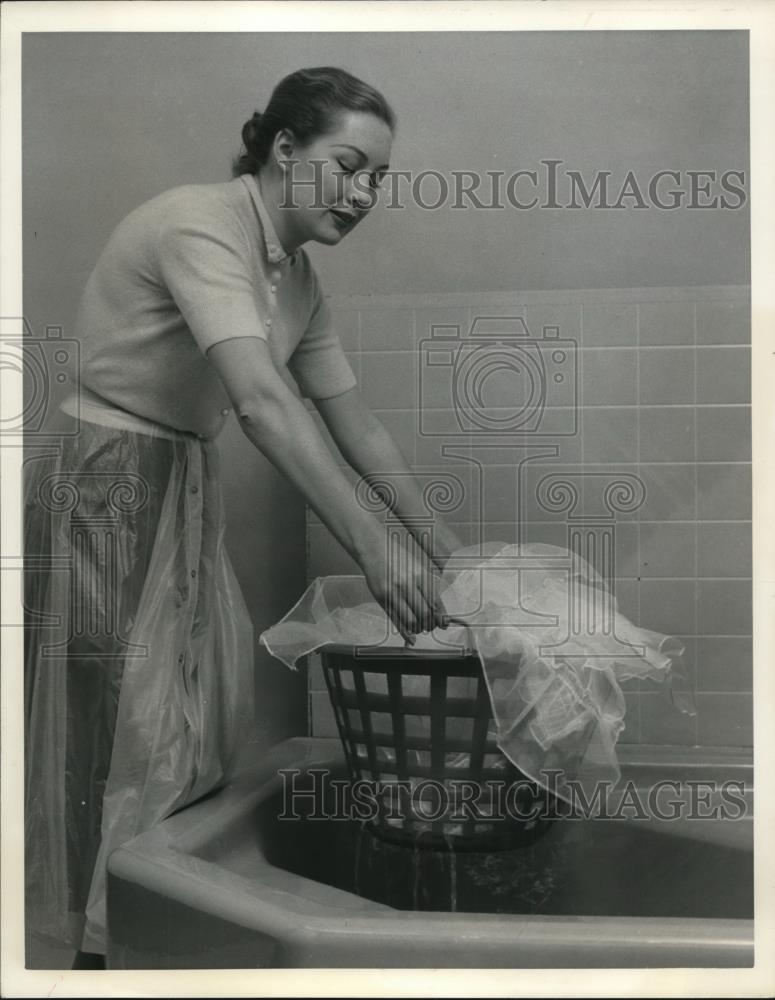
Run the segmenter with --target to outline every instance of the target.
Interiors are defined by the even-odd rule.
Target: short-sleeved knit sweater
[[[153,198],[130,213],[115,229],[89,278],[80,305],[76,331],[81,345],[81,383],[111,405],[163,425],[213,439],[220,432],[231,404],[217,372],[207,359],[207,350],[220,341],[237,337],[265,338],[276,367],[290,370],[303,396],[316,399],[336,396],[357,384],[331,323],[331,316],[313,268],[304,249],[288,255],[281,246],[253,175],[244,175],[230,182],[178,187]]]

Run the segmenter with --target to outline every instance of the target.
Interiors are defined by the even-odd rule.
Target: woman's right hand
[[[447,615],[439,595],[440,573],[430,558],[407,532],[398,545],[389,544],[387,536],[380,531],[378,538],[358,556],[368,587],[406,642],[414,645],[416,633],[447,627]]]

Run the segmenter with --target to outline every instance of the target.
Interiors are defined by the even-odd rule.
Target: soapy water
[[[472,912],[538,912],[556,883],[557,849],[544,853],[540,874],[533,867],[534,855],[525,856],[519,851],[479,852],[457,852],[452,841],[444,851],[423,848],[418,840],[411,845],[399,845],[383,840],[363,824],[357,840],[363,845],[354,855],[353,886],[357,894],[394,907],[416,911]]]
[[[273,866],[396,909],[411,911],[507,914],[751,918],[753,911],[753,865],[750,851],[669,834],[669,824],[637,824],[615,819],[559,820],[551,824],[541,838],[496,851],[456,850],[453,837],[442,851],[426,846],[420,837],[413,842],[386,841],[368,822],[353,820],[279,820],[283,807],[280,795],[265,800],[257,818],[262,851]]]
[[[457,912],[457,856],[452,839],[447,836],[446,839],[448,848],[447,855],[449,862],[450,903],[449,908],[451,912]]]

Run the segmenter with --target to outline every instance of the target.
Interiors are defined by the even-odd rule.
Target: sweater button
[[[272,325],[272,320],[271,318],[267,318],[265,321],[266,326],[271,327]]]
[[[230,412],[230,408],[222,408],[220,412],[221,412],[221,415],[225,416],[229,414]]]

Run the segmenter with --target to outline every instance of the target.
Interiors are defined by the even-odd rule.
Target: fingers
[[[422,630],[419,626],[418,618],[415,614],[411,605],[406,599],[398,586],[390,587],[384,606],[386,612],[396,628],[402,636],[405,642],[414,644],[414,635]]]
[[[427,626],[428,631],[432,631],[437,628],[441,628],[445,627],[446,612],[439,596],[439,576],[433,569],[428,575],[426,588],[424,592],[424,597],[427,609]]]
[[[406,642],[414,643],[414,636],[421,632],[429,632],[438,627],[442,627],[443,611],[437,612],[432,601],[427,599],[421,587],[408,583],[398,584],[394,591],[390,604],[391,610],[389,615]]]
[[[448,616],[444,605],[441,599],[439,591],[441,584],[441,572],[433,566],[432,571],[432,589],[431,593],[433,606],[434,618],[434,627],[441,628],[447,628],[448,624]]]
[[[420,632],[430,632],[437,628],[447,628],[448,616],[439,595],[441,573],[426,554],[410,542],[408,548],[404,549],[403,559],[388,562],[383,571],[384,575],[382,582],[372,591],[378,599],[391,621],[407,643],[414,643],[414,636]]]
[[[438,573],[429,561],[424,559],[419,569],[415,569],[415,574],[405,583],[404,597],[414,613],[415,620],[421,631],[431,632],[436,628],[445,627],[446,613],[438,593],[440,577]]]
[[[428,630],[431,631],[436,628],[446,628],[446,610],[441,600],[439,592],[441,581],[441,574],[436,566],[429,560],[425,560],[425,584],[423,594],[428,611]]]
[[[397,620],[393,619],[406,644],[414,645],[416,641],[416,634],[423,630],[420,626],[417,618],[411,607],[405,600],[402,599],[396,602],[397,608]]]

